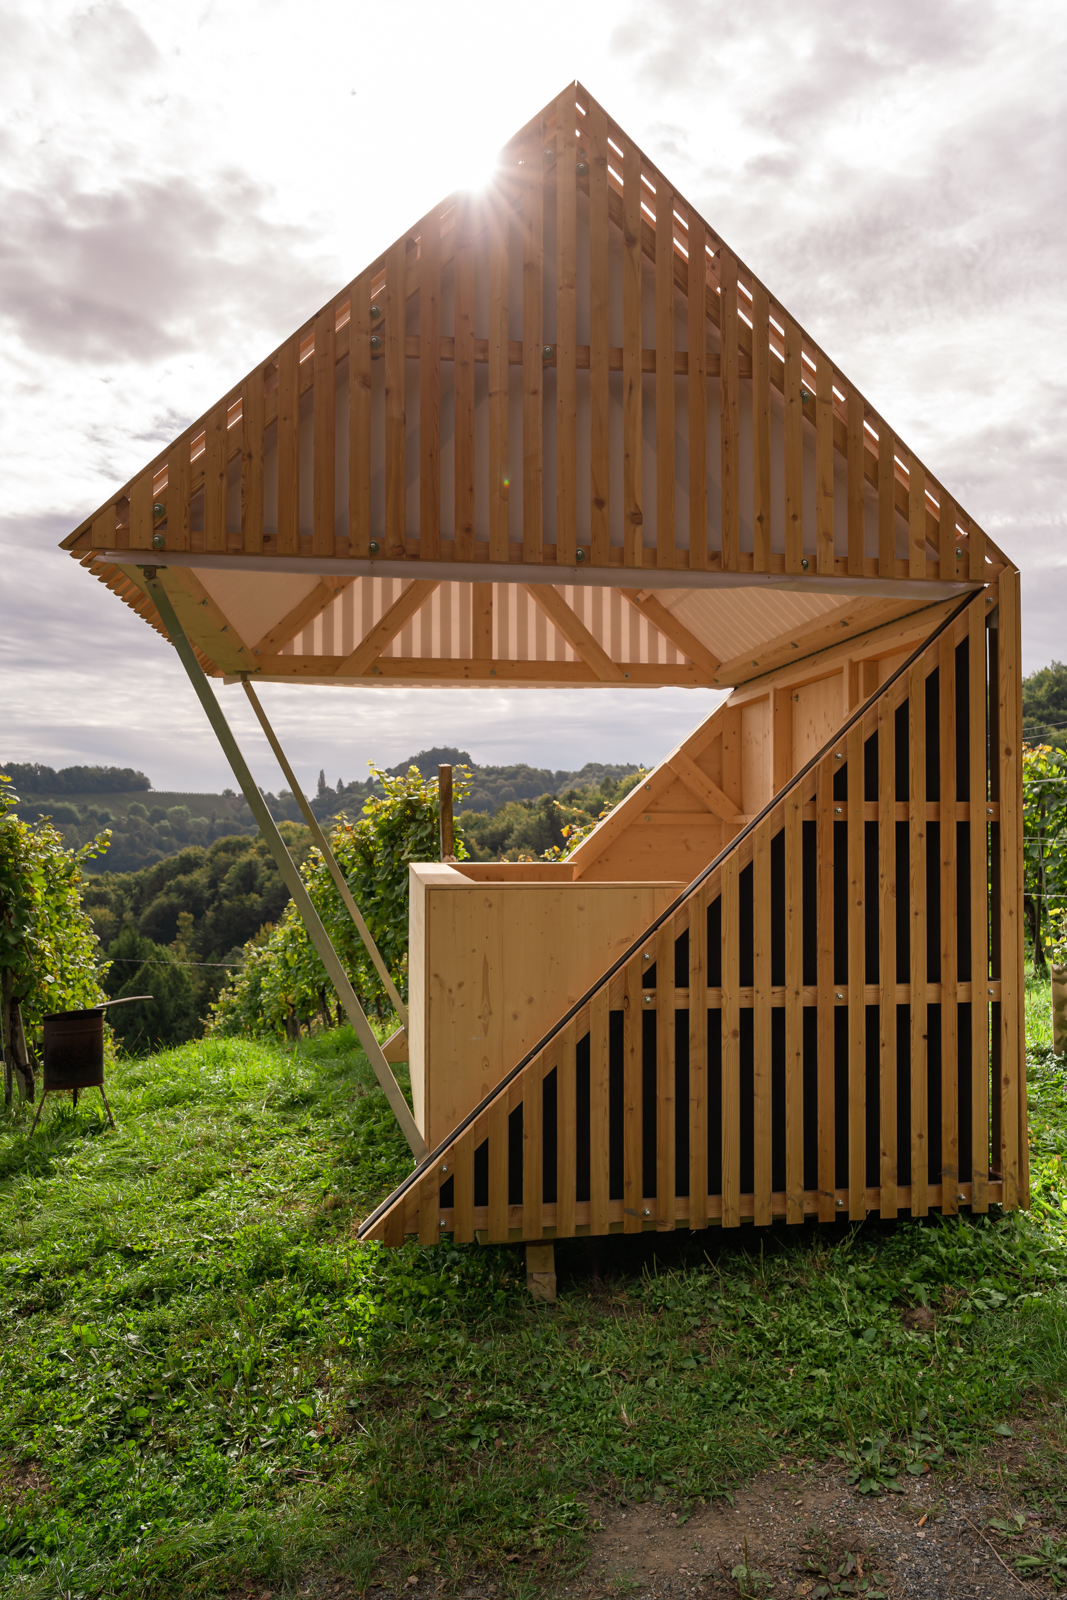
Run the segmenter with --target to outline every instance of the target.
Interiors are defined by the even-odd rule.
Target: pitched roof
[[[606,684],[730,684],[833,623],[856,633],[992,578],[1006,559],[817,345],[581,85],[571,84],[508,143],[485,193],[453,195],[419,221],[62,542],[65,548],[162,632],[140,572],[154,559],[209,672],[312,681]]]

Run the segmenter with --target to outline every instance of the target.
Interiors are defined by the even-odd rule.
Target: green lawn
[[[550,1587],[582,1562],[589,1492],[690,1502],[720,1493],[773,1460],[847,1455],[859,1479],[890,1483],[976,1450],[1021,1406],[1039,1407],[1067,1374],[1067,1305],[1057,1285],[1067,1268],[1067,1223],[1060,1163],[1067,1138],[1062,1069],[1051,1056],[1047,989],[1031,983],[1028,999],[1036,1209],[1031,1216],[740,1232],[559,1246],[560,1305],[538,1309],[524,1293],[519,1252],[469,1247],[386,1251],[356,1244],[354,1222],[410,1165],[368,1068],[347,1030],[315,1039],[296,1050],[244,1041],[206,1041],[112,1067],[108,1084],[119,1129],[105,1130],[89,1093],[76,1110],[50,1101],[35,1139],[22,1108],[0,1123],[0,1292],[4,1331],[0,1388],[0,1590],[30,1596],[222,1596],[318,1576],[347,1576],[355,1586],[432,1570],[447,1593],[478,1568],[512,1592]],[[934,1332],[908,1328],[901,1313],[927,1302],[938,1310]]]

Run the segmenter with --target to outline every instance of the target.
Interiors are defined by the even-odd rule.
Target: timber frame
[[[980,525],[582,85],[570,84],[508,143],[485,193],[454,195],[432,209],[68,535],[62,548],[180,650],[188,670],[231,683],[697,689],[711,714],[561,862],[412,866],[410,1023],[375,1068],[409,1059],[416,1100],[412,1148],[434,1150],[360,1231],[390,1245],[406,1237],[544,1241],[579,1233],[957,1209],[1028,1203],[1022,1001],[1019,575]],[[207,685],[194,679],[214,726],[226,726]]]

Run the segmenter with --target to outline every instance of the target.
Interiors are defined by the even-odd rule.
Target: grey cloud
[[[32,352],[90,363],[144,362],[204,345],[235,325],[289,325],[329,289],[325,271],[308,260],[314,241],[309,229],[275,222],[264,213],[269,194],[241,172],[222,172],[198,184],[183,176],[132,179],[121,188],[89,193],[66,169],[54,170],[50,185],[0,194],[5,220],[0,249],[3,315]]]
[[[160,59],[159,51],[134,14],[125,6],[113,0],[102,0],[79,12],[71,19],[70,39],[85,69],[94,65],[106,68],[111,75],[146,71],[156,66]]]

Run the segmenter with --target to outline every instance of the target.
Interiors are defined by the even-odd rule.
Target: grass
[[[684,1507],[717,1496],[777,1459],[844,1459],[859,1490],[889,1488],[979,1449],[1022,1406],[1038,1406],[1067,1379],[1067,1216],[1060,1165],[1067,1134],[1062,1065],[1051,1056],[1047,989],[1031,981],[1027,995],[1036,1205],[1033,1215],[918,1222],[568,1243],[557,1248],[562,1294],[557,1309],[538,1308],[525,1294],[518,1251],[449,1246],[389,1252],[355,1242],[354,1222],[410,1165],[370,1071],[347,1030],[313,1039],[295,1050],[251,1041],[209,1041],[114,1065],[108,1083],[119,1129],[106,1131],[88,1094],[74,1112],[51,1101],[33,1140],[22,1109],[0,1124],[0,1566],[0,1589],[21,1596],[217,1597],[336,1575],[358,1588],[429,1574],[447,1593],[479,1571],[508,1593],[553,1589],[581,1565],[591,1497],[653,1498]]]

